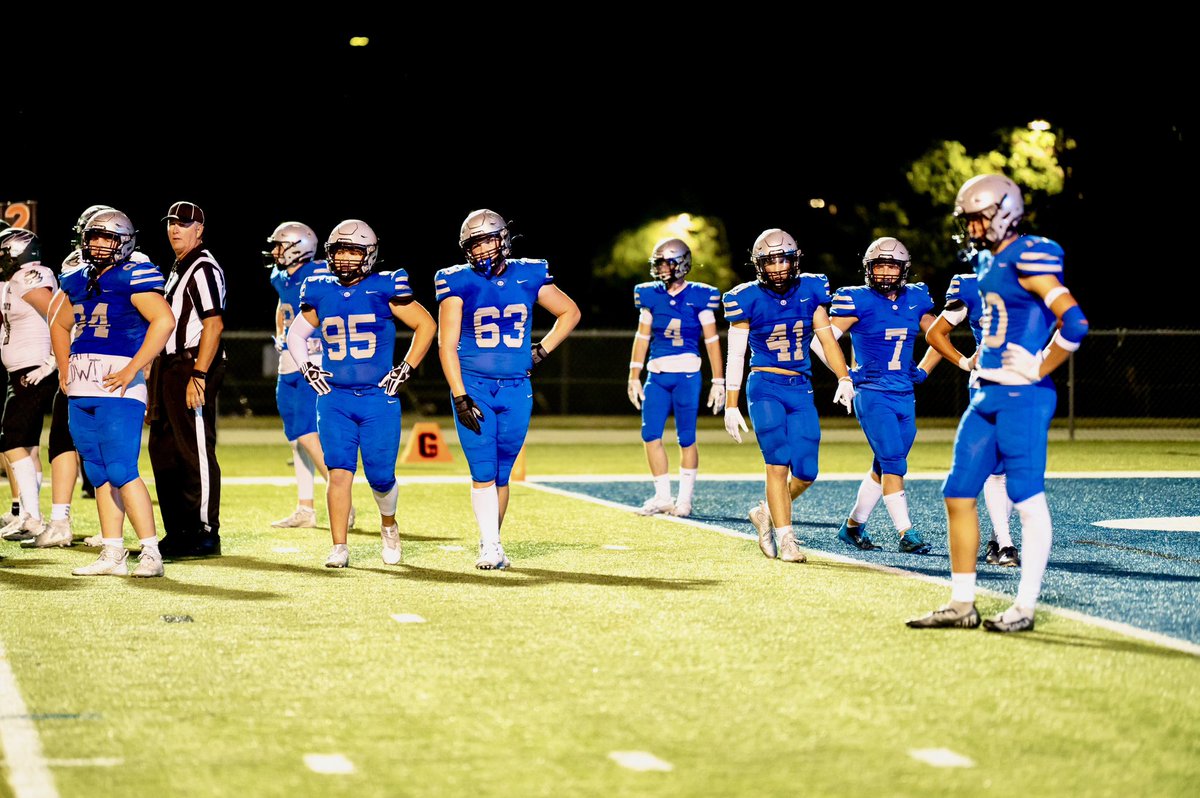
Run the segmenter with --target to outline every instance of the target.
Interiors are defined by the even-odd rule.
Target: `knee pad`
[[[1018,504],[1032,497],[1044,492],[1045,486],[1044,474],[1023,473],[1019,471],[1009,471],[1006,476],[1006,485],[1009,498],[1014,504]]]
[[[902,477],[906,475],[907,471],[907,457],[892,457],[894,458],[879,459],[874,462],[878,469],[875,473],[897,475]]]
[[[139,477],[139,471],[136,464],[115,463],[106,465],[106,481],[109,482],[114,489],[118,489]]]

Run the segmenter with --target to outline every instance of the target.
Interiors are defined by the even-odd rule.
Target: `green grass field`
[[[292,487],[226,485],[222,509],[223,558],[168,564],[165,579],[77,578],[69,570],[96,557],[86,548],[38,551],[0,542],[0,639],[58,794],[64,796],[724,795],[1193,794],[1200,776],[1200,661],[1195,657],[1042,611],[1036,632],[1011,638],[971,631],[913,632],[901,620],[943,602],[946,587],[814,556],[804,566],[764,560],[754,543],[515,485],[503,536],[513,570],[483,573],[472,568],[477,534],[465,483],[404,485],[399,514],[405,550],[402,566],[383,566],[369,488],[355,486],[360,528],[351,535],[351,569],[325,570],[328,530],[274,530],[268,525],[295,505]],[[1053,443],[1051,470],[1198,470],[1200,441]],[[529,443],[530,475],[640,473],[646,469],[637,443]],[[287,445],[251,424],[230,424],[219,452],[226,476],[290,476]],[[709,474],[760,471],[757,447],[701,439],[702,469]],[[863,443],[830,441],[822,448],[822,470],[860,473],[870,461]],[[914,472],[946,469],[949,443],[920,443],[909,462]],[[609,756],[618,751],[644,751],[671,765],[668,771],[630,771]],[[974,767],[933,767],[909,752],[941,747],[971,759]],[[320,774],[305,765],[309,754],[342,755],[352,771]],[[401,467],[400,474],[466,475],[461,450],[452,465]],[[97,531],[92,503],[75,502],[76,537]],[[14,743],[12,719],[0,718],[5,759]],[[7,777],[29,772],[27,758],[5,761]],[[980,612],[996,612],[1005,602],[985,596]],[[398,623],[393,614],[419,614],[425,623]]]

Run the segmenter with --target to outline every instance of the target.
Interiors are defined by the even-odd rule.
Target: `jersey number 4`
[[[528,310],[527,306],[522,304],[509,304],[501,311],[498,307],[492,306],[477,308],[473,317],[476,345],[480,348],[496,348],[502,341],[507,348],[518,348],[522,346]],[[502,334],[500,320],[512,325],[512,334]]]

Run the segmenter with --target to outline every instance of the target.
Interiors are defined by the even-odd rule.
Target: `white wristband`
[[[644,362],[631,361],[629,364],[629,368],[636,368],[640,369],[644,367]]]
[[[719,335],[715,335],[704,339],[704,343],[707,344],[719,341]]]
[[[971,360],[972,359],[962,354],[959,359],[957,364],[959,368],[963,370],[968,372],[972,371]]]
[[[723,378],[715,377],[710,381],[715,385],[719,385],[723,386],[726,384],[726,380]]]
[[[1056,344],[1060,348],[1069,352],[1073,352],[1079,349],[1081,342],[1072,342],[1066,339],[1061,336],[1061,331],[1056,331],[1051,341],[1052,344]]]
[[[1056,299],[1061,295],[1070,293],[1068,289],[1064,286],[1060,286],[1053,289],[1047,293],[1043,301],[1048,309]]]

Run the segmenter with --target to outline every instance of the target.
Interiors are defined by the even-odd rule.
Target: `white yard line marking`
[[[917,760],[940,768],[953,767],[969,768],[975,765],[974,761],[967,757],[946,748],[931,748],[929,749],[913,749],[908,752],[911,757]]]
[[[1126,519],[1117,519],[1092,522],[1095,526],[1107,528],[1156,531],[1200,532],[1200,516],[1185,517],[1134,518]]]
[[[668,772],[673,770],[673,765],[645,751],[613,751],[608,754],[609,758],[621,766],[634,771],[651,771]]]
[[[122,758],[86,758],[69,759],[48,759],[46,763],[52,767],[115,767],[123,765],[125,760]]]
[[[9,782],[16,798],[58,798],[55,783],[43,753],[39,735],[18,686],[3,644],[0,641],[0,749],[8,762]]]
[[[324,774],[349,774],[355,771],[353,763],[342,754],[304,754],[304,762],[307,767],[314,772]]]
[[[1164,647],[1200,657],[1200,645],[1126,624],[1039,602],[1038,607],[1070,619]],[[949,579],[911,572],[891,566],[863,561],[847,556],[821,550],[809,549],[819,558],[875,570],[946,587],[950,584]],[[652,518],[707,530],[729,537],[751,540],[757,540],[756,534],[748,532],[741,532],[716,525],[691,519],[659,514]],[[634,507],[546,485],[526,483],[531,487],[541,491],[587,502],[626,512],[634,512]],[[976,593],[1006,599],[1012,599],[1008,594],[977,586]]]
[[[403,614],[390,614],[392,619],[399,623],[425,623],[426,619],[420,615],[414,614]]]

